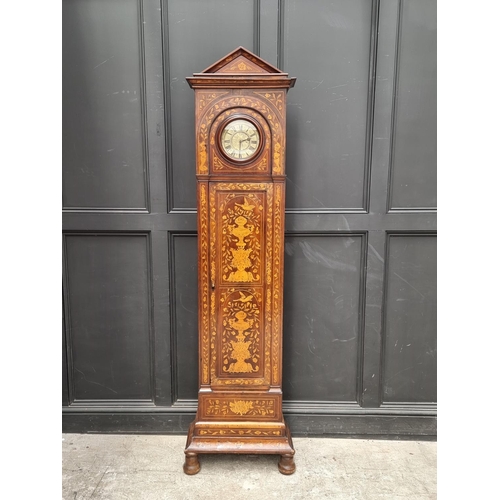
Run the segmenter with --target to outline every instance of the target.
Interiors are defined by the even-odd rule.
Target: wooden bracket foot
[[[185,462],[183,466],[183,469],[185,473],[189,475],[193,475],[197,474],[200,470],[201,469],[197,454],[186,454]]]
[[[285,475],[290,475],[294,473],[296,469],[296,468],[293,455],[281,455],[280,458],[278,465],[279,472]]]

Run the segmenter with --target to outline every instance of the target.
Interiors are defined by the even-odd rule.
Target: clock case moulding
[[[296,80],[241,46],[202,72],[186,79],[195,92],[195,137],[198,210],[199,342],[199,386],[197,414],[189,429],[185,451],[184,472],[195,475],[200,469],[198,455],[208,453],[269,454],[280,455],[278,467],[283,474],[291,474],[295,471],[294,450],[290,432],[282,414],[282,334],[286,119],[286,94]],[[255,125],[260,137],[259,151],[247,160],[239,161],[224,154],[220,144],[223,127],[234,119],[248,119]],[[241,149],[245,139],[243,135],[235,142]]]

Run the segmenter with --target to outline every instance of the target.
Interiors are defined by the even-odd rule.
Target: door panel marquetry
[[[278,395],[257,396],[245,394],[227,393],[223,395],[212,396],[204,395],[200,396],[200,408],[204,419],[219,419],[222,417],[229,417],[233,420],[245,420],[250,418],[258,420],[273,421],[277,420],[281,417],[280,404],[281,400]]]
[[[211,385],[220,385],[228,387],[270,384],[271,368],[271,278],[273,226],[272,208],[273,183],[213,183],[210,188],[209,214],[211,219],[210,234],[210,274],[217,289],[211,310],[212,346],[211,365]]]
[[[261,282],[262,255],[264,228],[265,193],[218,192],[218,209],[219,227],[221,227],[221,255],[219,276],[223,284],[232,283],[257,283]]]
[[[262,360],[263,326],[262,315],[263,309],[262,290],[256,289],[238,289],[231,287],[222,291],[220,300],[222,313],[219,319],[219,348],[221,355],[221,365],[217,371],[220,377],[237,375],[246,376],[262,374]]]

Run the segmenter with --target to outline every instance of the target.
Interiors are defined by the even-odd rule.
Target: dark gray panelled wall
[[[285,262],[284,377],[285,413],[295,435],[436,436],[436,1],[430,0],[63,0],[63,429],[72,432],[185,432],[197,406],[197,276],[194,147],[194,95],[184,78],[202,70],[241,44],[297,78],[297,84],[289,93],[288,107],[286,255]]]

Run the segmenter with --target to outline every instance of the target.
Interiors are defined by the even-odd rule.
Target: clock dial
[[[221,148],[230,159],[238,161],[246,161],[252,158],[259,151],[260,141],[260,134],[255,124],[248,120],[242,119],[236,119],[226,124],[221,135]]]

